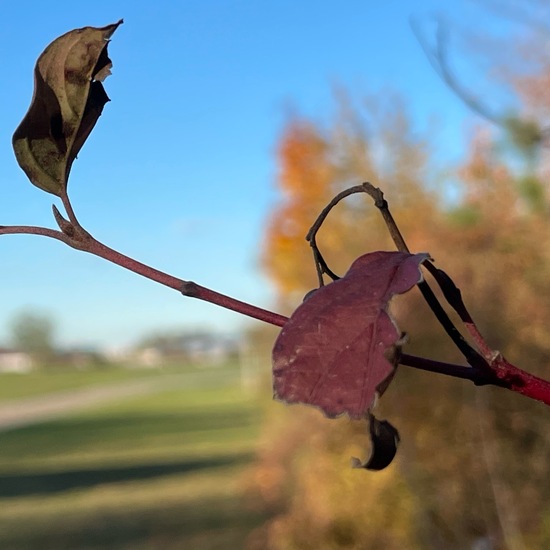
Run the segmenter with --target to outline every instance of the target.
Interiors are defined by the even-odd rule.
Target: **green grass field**
[[[0,375],[0,404],[14,399],[35,397],[40,395],[85,387],[137,380],[158,378],[174,372],[196,372],[200,370],[196,367],[189,366],[184,369],[180,367],[169,366],[161,370],[151,369],[105,368],[101,369],[80,370],[65,368],[49,368],[45,370],[38,370],[25,375],[8,373]],[[235,369],[235,365],[227,367]]]
[[[146,396],[126,399],[55,420],[0,433],[0,546],[1,550],[50,549],[242,549],[249,532],[265,519],[247,507],[243,494],[243,481],[247,466],[252,458],[261,419],[261,408],[257,399],[239,389],[236,375],[232,382],[217,382],[213,371],[212,385],[197,389],[177,388]],[[27,396],[41,393],[36,386],[30,395],[24,386],[31,381],[48,392],[108,381],[112,382],[152,373],[84,374],[89,378],[84,385],[74,380],[75,373],[57,374],[57,382],[48,381],[41,385],[36,375],[19,376],[9,382],[16,395]]]

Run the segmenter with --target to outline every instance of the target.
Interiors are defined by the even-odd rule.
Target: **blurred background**
[[[359,2],[158,2],[97,1],[93,8],[64,1],[43,8],[3,3],[0,43],[5,85],[0,114],[1,224],[52,225],[50,196],[32,187],[15,164],[9,141],[32,96],[32,67],[43,48],[59,34],[84,25],[100,26],[125,18],[109,46],[114,74],[104,83],[111,100],[73,168],[69,188],[75,210],[84,226],[103,242],[156,268],[288,315],[317,281],[304,236],[321,209],[341,189],[367,180],[382,188],[411,250],[429,253],[454,279],[488,343],[524,369],[548,378],[550,309],[550,198],[547,184],[550,99],[550,9],[545,1],[472,0],[452,4],[435,0],[393,3]],[[224,549],[525,549],[550,547],[550,415],[547,407],[508,392],[401,367],[377,409],[399,429],[402,441],[394,464],[380,473],[350,469],[350,456],[368,457],[369,443],[364,424],[345,419],[327,420],[317,410],[271,402],[270,349],[278,330],[174,293],[97,259],[34,236],[1,237],[2,279],[0,322],[0,548]],[[332,270],[341,275],[359,254],[394,248],[369,198],[355,196],[337,206],[319,234],[319,245]],[[414,290],[393,304],[399,327],[409,333],[408,353],[449,361],[462,361]]]

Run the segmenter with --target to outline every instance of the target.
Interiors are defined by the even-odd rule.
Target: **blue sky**
[[[11,148],[11,135],[27,110],[32,93],[32,72],[36,59],[48,43],[66,31],[86,25],[102,26],[124,18],[109,47],[114,73],[104,82],[110,101],[72,169],[69,187],[73,205],[82,224],[97,238],[116,249],[164,271],[267,308],[274,297],[258,263],[264,224],[278,197],[275,186],[275,145],[290,108],[323,120],[333,108],[331,87],[335,82],[356,94],[371,94],[388,87],[400,92],[408,101],[416,123],[423,128],[434,115],[439,120],[439,145],[449,158],[460,154],[467,124],[474,119],[432,71],[409,27],[410,15],[425,19],[442,11],[455,22],[481,24],[481,18],[469,2],[425,1],[213,1],[142,1],[98,0],[94,4],[61,0],[53,3],[2,2],[0,30],[3,88],[0,106],[0,224],[54,225],[50,210],[55,198],[34,188],[17,166]],[[59,342],[65,345],[118,345],[130,343],[153,331],[197,327],[233,331],[253,322],[203,302],[181,297],[176,292],[52,240],[29,236],[1,236],[0,343],[7,342],[9,321],[22,308],[48,313],[57,321]]]

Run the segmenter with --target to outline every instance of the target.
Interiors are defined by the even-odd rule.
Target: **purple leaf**
[[[393,362],[396,348],[400,345],[400,333],[387,312],[388,304],[393,295],[405,293],[422,279],[419,265],[428,258],[427,254],[411,254],[399,252],[373,252],[357,258],[343,278],[319,289],[297,308],[280,333],[273,350],[273,373],[274,397],[288,403],[302,403],[320,407],[330,418],[346,413],[352,418],[363,418],[372,405],[377,391],[387,386],[384,382],[392,375],[396,366]]]

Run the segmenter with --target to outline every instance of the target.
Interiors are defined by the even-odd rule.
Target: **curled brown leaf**
[[[38,58],[34,72],[34,94],[28,111],[13,135],[13,146],[17,161],[34,185],[45,191],[60,196],[65,192],[72,163],[95,125],[108,98],[101,82],[109,73],[111,62],[107,53],[108,40],[123,21],[100,28],[88,27],[72,30],[53,41]]]

